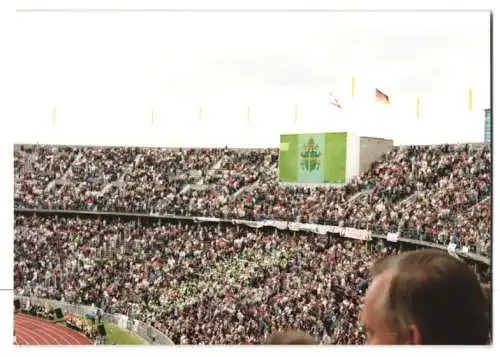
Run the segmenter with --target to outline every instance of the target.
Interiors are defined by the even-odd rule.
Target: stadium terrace
[[[290,328],[306,331],[323,344],[362,344],[367,337],[358,321],[361,301],[369,280],[369,268],[374,260],[428,244],[459,255],[469,262],[483,283],[491,280],[490,267],[469,257],[491,258],[491,153],[489,145],[464,145],[394,147],[371,163],[366,170],[341,185],[292,185],[279,183],[279,150],[190,149],[16,145],[14,151],[15,260],[14,265],[15,296],[63,301],[68,304],[93,305],[110,314],[121,314],[160,330],[176,344],[238,344],[261,343],[275,330]],[[365,234],[348,236],[345,229]]]

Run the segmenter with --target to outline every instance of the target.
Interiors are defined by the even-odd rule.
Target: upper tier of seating
[[[411,238],[428,240],[443,244],[452,242],[484,255],[491,255],[491,225],[489,220],[491,209],[491,155],[489,146],[453,145],[396,147],[372,165],[371,169],[352,180],[342,187],[324,186],[287,186],[278,184],[278,150],[191,149],[34,146],[15,146],[14,155],[15,189],[14,207],[32,208],[191,215],[257,220],[262,219],[275,219],[317,223],[327,223],[371,230],[384,233],[398,231]]]

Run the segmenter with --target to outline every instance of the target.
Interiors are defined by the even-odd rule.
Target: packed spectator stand
[[[43,146],[17,146],[15,150],[15,207],[24,208],[125,212],[230,218],[254,220],[275,219],[308,223],[324,223],[371,230],[379,233],[400,232],[401,236],[435,242],[446,245],[451,241],[473,253],[491,256],[491,226],[489,219],[491,208],[491,153],[488,145],[440,145],[436,146],[396,147],[373,165],[371,169],[342,187],[321,186],[311,187],[279,185],[278,180],[278,151],[274,149],[264,150],[75,147]]]
[[[107,221],[102,219],[92,219],[18,216],[16,220],[15,273],[16,294],[20,296],[34,296],[79,304],[95,304],[108,312],[121,313],[149,323],[170,336],[175,343],[214,344],[239,344],[260,342],[272,330],[289,326],[310,332],[325,343],[361,343],[363,337],[357,323],[359,293],[366,281],[370,262],[387,251],[371,250],[350,240],[325,237],[319,241],[315,234],[291,234],[287,232],[257,230],[239,227],[220,228],[216,226],[204,225],[167,224],[163,226],[137,226],[136,222]]]
[[[22,213],[15,216],[15,294],[98,306],[108,312],[124,314],[148,323],[168,335],[177,344],[257,344],[281,327],[305,330],[324,344],[361,344],[365,337],[358,321],[359,299],[367,285],[368,267],[378,257],[398,252],[403,246],[370,244],[326,235],[280,230],[181,222],[128,220],[110,216],[60,215],[31,215]],[[279,185],[278,180],[278,150],[261,150],[130,148],[31,146],[15,147],[15,208],[140,213],[161,217],[168,214],[202,217],[215,217],[256,221],[271,219],[352,227],[383,233],[399,231],[401,236],[446,245],[451,242],[483,255],[491,255],[491,156],[489,146],[447,145],[428,147],[397,147],[372,165],[371,169],[342,187]]]

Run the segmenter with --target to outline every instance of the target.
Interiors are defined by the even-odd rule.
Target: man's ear
[[[422,339],[420,331],[418,327],[414,324],[413,324],[408,327],[408,337],[407,344],[412,345],[421,345],[422,343]]]

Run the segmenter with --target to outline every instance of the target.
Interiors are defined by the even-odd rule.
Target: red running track
[[[70,329],[58,324],[35,317],[22,314],[14,314],[14,325],[17,345],[90,345],[92,342],[82,335]]]

